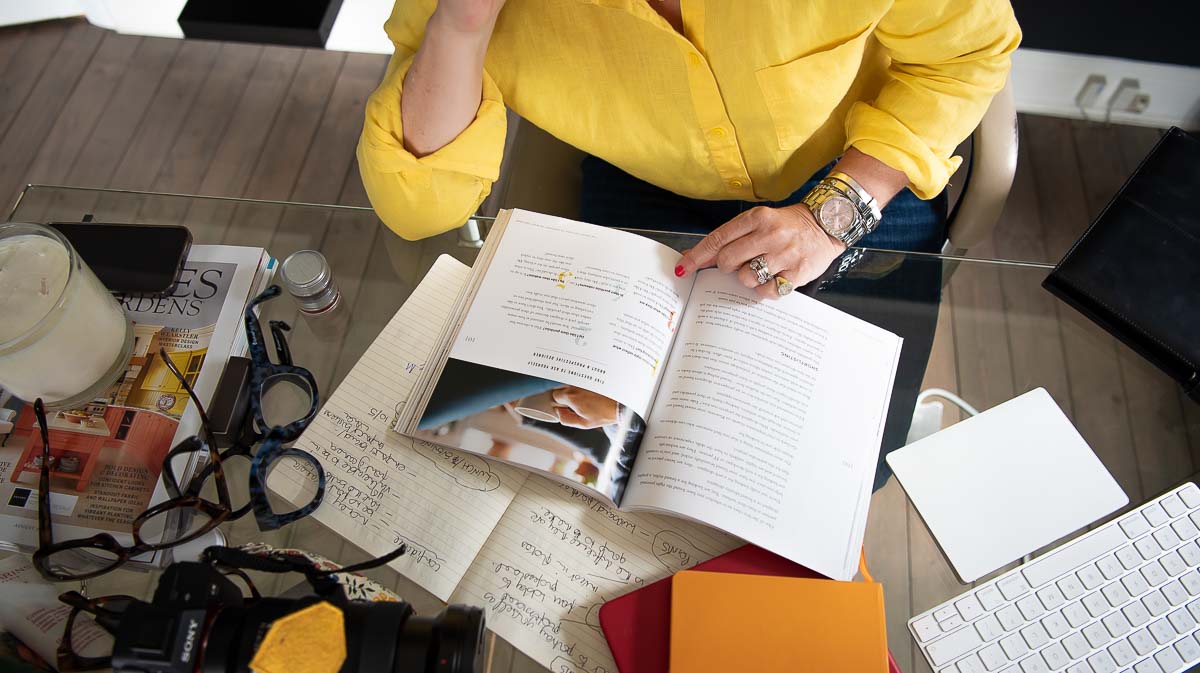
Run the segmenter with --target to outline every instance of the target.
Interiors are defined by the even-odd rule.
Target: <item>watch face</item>
[[[857,215],[857,211],[849,199],[841,196],[833,196],[821,204],[819,216],[821,222],[832,235],[839,236],[850,230],[853,226]]]

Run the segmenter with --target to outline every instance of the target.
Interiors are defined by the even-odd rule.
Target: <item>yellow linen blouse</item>
[[[457,227],[474,212],[497,178],[506,132],[505,106],[557,137],[644,180],[688,197],[702,199],[780,200],[791,194],[814,172],[852,146],[905,173],[916,195],[930,199],[942,190],[961,159],[950,154],[971,133],[1004,81],[1021,34],[1008,0],[682,0],[683,35],[642,0],[508,0],[499,17],[485,60],[482,102],[475,119],[453,142],[420,159],[403,146],[400,107],[402,84],[437,0],[398,0],[385,28],[396,48],[382,83],[369,99],[357,156],[364,185],[378,216],[399,235],[413,240]]]

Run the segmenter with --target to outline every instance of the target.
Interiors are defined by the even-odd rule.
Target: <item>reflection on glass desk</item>
[[[1039,287],[1051,267],[1045,264],[858,249],[804,292],[901,335],[906,341],[884,445],[901,446],[917,391],[934,386],[953,391],[983,410],[1035,387],[1046,387],[1137,506],[1190,478],[1200,465],[1200,408],[1186,400],[1172,381]],[[347,327],[332,338],[309,327],[286,297],[267,305],[268,318],[291,321],[295,328],[289,339],[295,361],[314,372],[325,398],[333,390],[442,253],[470,265],[479,251],[456,230],[420,241],[404,241],[390,232],[368,208],[42,186],[29,186],[8,219],[14,221],[77,221],[90,213],[96,222],[127,222],[186,225],[197,243],[263,246],[279,260],[300,249],[319,249],[329,262],[349,313]],[[967,589],[959,583],[893,479],[873,497],[866,547],[875,578],[885,585],[890,646],[900,662],[912,661],[905,620]],[[362,553],[313,520],[305,520],[283,530],[262,534],[249,516],[224,530],[231,543],[259,540],[278,546],[298,546],[347,564],[364,559]],[[90,593],[148,593],[156,578],[126,570],[88,582]],[[386,567],[369,573],[426,612],[440,603]],[[694,245],[699,237],[652,231],[639,232],[681,251]],[[506,671],[523,657],[497,642],[493,670]],[[262,577],[263,592],[283,590],[296,580]],[[958,420],[959,410],[949,406],[943,413],[943,426]]]

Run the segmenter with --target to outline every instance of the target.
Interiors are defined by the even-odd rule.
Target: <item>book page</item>
[[[619,505],[644,434],[646,416],[693,280],[673,276],[678,253],[652,240],[624,232],[528,212],[512,211],[492,235],[499,236],[496,248],[484,250],[485,270],[443,367],[441,362],[418,419],[400,421],[397,429],[422,440],[498,459],[594,490],[595,496]]]
[[[865,527],[871,486],[902,341],[899,337],[803,295],[797,293],[776,301],[761,301],[732,276],[710,269],[699,273],[626,494],[626,507],[672,512],[716,526],[834,579],[852,579]]]
[[[383,555],[404,542],[409,550],[391,566],[441,599],[447,600],[527,476],[522,471],[478,457],[412,441],[389,430],[397,406],[405,401],[445,324],[457,296],[468,279],[469,268],[444,254],[338,387],[295,445],[315,455],[326,472],[327,491],[313,517],[372,555]],[[293,461],[282,462],[268,479],[268,488],[295,502],[306,501],[315,490],[315,474]]]
[[[450,352],[452,358],[536,377],[543,377],[603,394],[645,418],[693,280],[673,276],[679,253],[651,239],[609,228],[519,210],[512,212],[495,254]]]
[[[709,528],[663,516],[618,512],[574,488],[536,476],[527,480],[450,600],[484,607],[488,628],[555,673],[613,673],[617,670],[597,619],[601,604],[741,545],[742,541]]]

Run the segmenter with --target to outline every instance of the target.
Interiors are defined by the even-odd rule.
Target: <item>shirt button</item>
[[[702,59],[698,53],[692,52],[688,52],[688,58],[689,62],[693,65],[699,65],[702,63]]]
[[[729,181],[730,186],[736,189],[740,188],[744,186],[744,183],[738,179],[734,179]]]
[[[726,132],[723,127],[716,127],[709,130],[709,135],[714,138],[720,138],[725,136]]]

